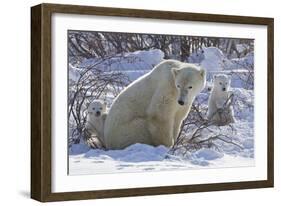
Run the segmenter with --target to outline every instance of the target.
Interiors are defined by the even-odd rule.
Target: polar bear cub
[[[107,113],[106,104],[104,101],[100,100],[95,100],[89,104],[88,108],[87,112],[88,111],[87,119],[85,127],[88,133],[90,134],[91,138],[91,139],[87,142],[90,144],[95,142],[88,142],[90,141],[97,141],[92,138],[96,138],[99,140],[98,146],[99,144],[103,145],[104,133],[104,123],[107,116]]]
[[[208,120],[220,126],[226,125],[230,123],[234,123],[235,122],[233,109],[232,105],[232,101],[233,93],[229,91],[231,82],[231,80],[227,75],[219,74],[220,75],[215,75],[213,81],[213,85],[209,99],[208,104],[208,112],[207,116]]]

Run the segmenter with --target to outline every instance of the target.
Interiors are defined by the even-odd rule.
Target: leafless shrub
[[[88,104],[95,99],[103,98],[106,99],[109,94],[113,98],[117,96],[123,88],[129,84],[129,79],[127,75],[122,72],[117,71],[105,70],[99,66],[111,57],[107,57],[109,58],[104,58],[89,66],[85,68],[81,68],[78,70],[79,76],[77,81],[69,80],[69,87],[68,110],[69,132],[69,145],[75,143],[79,143],[83,137],[83,133],[86,121],[87,114],[86,112]]]
[[[205,96],[205,97],[195,100],[193,104],[190,112],[187,118],[182,122],[181,129],[176,139],[174,144],[168,153],[174,154],[179,151],[183,156],[189,152],[193,152],[200,149],[205,148],[212,148],[220,151],[220,142],[234,145],[241,149],[244,148],[233,140],[232,136],[236,131],[234,127],[230,124],[227,123],[223,125],[229,128],[226,132],[222,132],[220,128],[221,124],[217,124],[216,122],[210,121],[206,119],[207,107],[205,106],[209,96]],[[224,108],[217,111],[219,113],[228,112],[229,106],[233,104],[233,95],[231,95],[229,99],[225,102]]]
[[[183,61],[187,61],[187,58],[193,53],[198,51],[204,47],[216,47],[222,50],[227,56],[231,56],[232,53],[236,53],[238,58],[245,55],[240,53],[239,52],[236,47],[237,44],[242,44],[249,49],[245,49],[244,52],[251,52],[253,47],[252,40],[239,39],[223,38],[209,37],[183,36],[151,34],[118,33],[116,32],[99,32],[77,31],[69,31],[68,38],[69,45],[68,50],[69,56],[77,58],[81,57],[86,58],[96,58],[116,54],[121,54],[127,52],[132,52],[140,50],[158,49],[162,50],[166,59],[171,58]]]

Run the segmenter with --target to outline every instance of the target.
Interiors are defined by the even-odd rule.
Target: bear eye
[[[222,82],[219,82],[220,85],[222,85]]]
[[[188,89],[192,89],[192,86],[189,86]]]
[[[180,88],[180,85],[177,85],[177,88]]]
[[[99,109],[102,110],[102,108]]]
[[[95,108],[92,108],[92,110],[95,110]]]

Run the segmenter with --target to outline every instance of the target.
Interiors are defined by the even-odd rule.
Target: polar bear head
[[[213,89],[217,91],[228,92],[230,87],[231,80],[228,76],[223,74],[218,74],[220,75],[215,75],[214,78],[214,84]]]
[[[178,97],[177,100],[178,104],[182,106],[185,105],[191,105],[194,99],[204,87],[206,82],[206,73],[204,69],[197,66],[193,64],[183,63],[177,68],[173,68],[172,72],[173,71],[175,79],[175,85],[177,89],[178,93]]]
[[[104,101],[100,100],[95,100],[89,104],[88,109],[88,114],[91,115],[95,115],[93,116],[98,117],[100,116],[106,112],[106,103]]]

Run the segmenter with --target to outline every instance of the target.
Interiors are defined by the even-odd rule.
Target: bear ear
[[[205,78],[206,76],[206,71],[203,67],[202,69],[201,67],[200,72],[201,77]]]
[[[172,74],[173,72],[174,76],[177,76],[180,70],[181,69],[176,68],[172,68]]]

